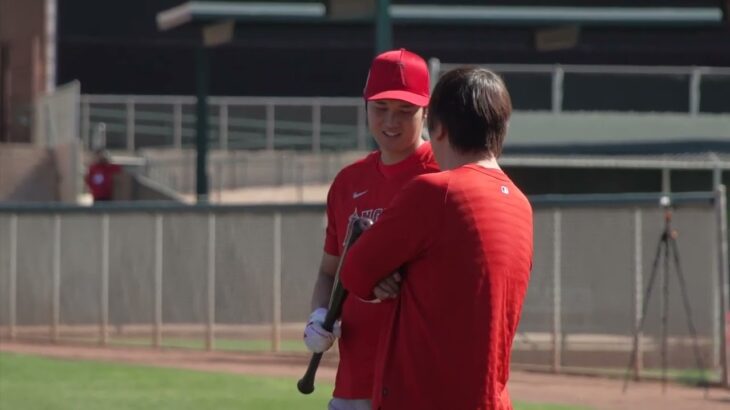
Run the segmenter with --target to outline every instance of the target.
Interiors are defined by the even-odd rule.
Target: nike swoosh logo
[[[369,191],[365,190],[367,191],[358,192],[354,192],[352,196],[354,198],[352,199],[356,199],[367,193]]]

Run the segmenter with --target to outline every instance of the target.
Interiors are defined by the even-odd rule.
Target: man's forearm
[[[312,296],[311,305],[312,310],[322,307],[326,308],[328,307],[334,283],[334,276],[320,272],[317,278]]]

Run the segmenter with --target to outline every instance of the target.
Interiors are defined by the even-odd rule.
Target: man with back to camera
[[[430,97],[428,125],[433,152],[443,172],[418,176],[401,191],[372,228],[364,233],[348,252],[341,273],[343,286],[358,298],[372,298],[377,287],[397,268],[403,275],[400,290],[381,337],[375,367],[373,409],[451,409],[512,409],[507,387],[511,350],[529,280],[533,253],[533,230],[531,205],[523,194],[501,170],[498,163],[512,108],[509,94],[501,78],[486,69],[466,67],[449,71],[439,81]]]

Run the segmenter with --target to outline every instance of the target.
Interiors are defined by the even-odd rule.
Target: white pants
[[[371,410],[371,400],[367,399],[349,399],[333,398],[329,403],[328,410]]]

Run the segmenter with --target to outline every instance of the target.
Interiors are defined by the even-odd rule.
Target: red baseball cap
[[[429,71],[425,60],[416,54],[401,48],[397,50],[388,51],[376,56],[371,65],[364,91],[364,96],[367,101],[385,99],[393,99],[402,100],[421,107],[428,106],[430,93]]]

